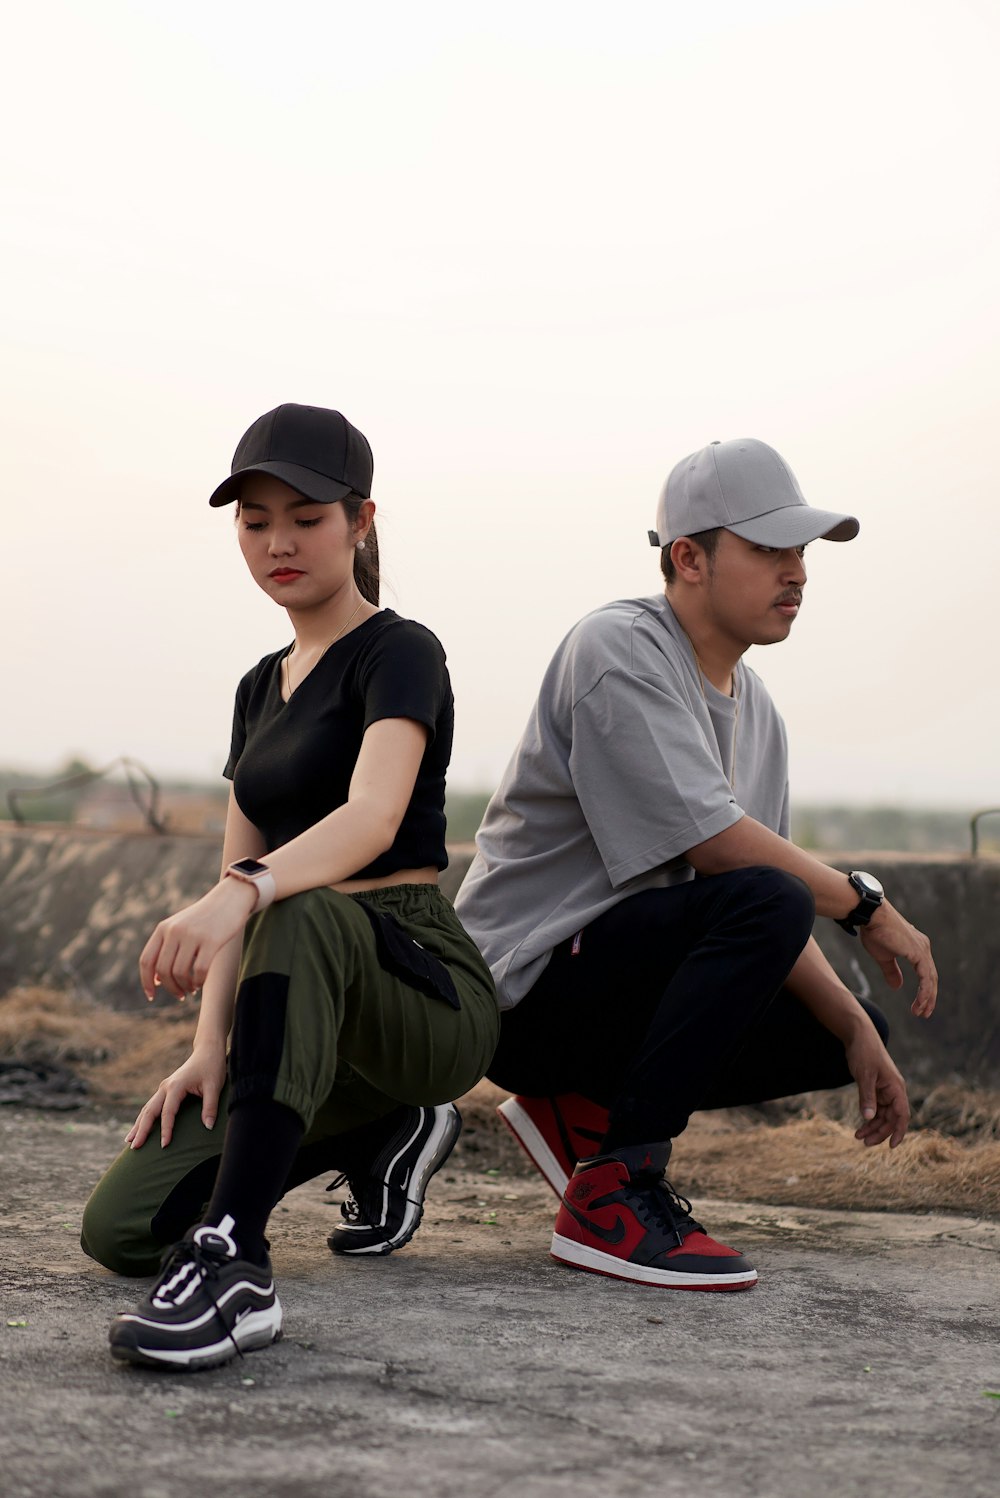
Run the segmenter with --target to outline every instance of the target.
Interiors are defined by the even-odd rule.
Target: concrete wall
[[[1000,951],[1000,859],[869,853],[830,856],[827,861],[844,871],[860,867],[882,879],[890,899],[911,922],[930,937],[941,984],[937,1011],[929,1021],[915,1019],[908,1010],[917,985],[910,971],[899,994],[888,989],[878,968],[859,943],[830,920],[817,920],[816,935],[822,949],[845,983],[856,993],[877,1003],[890,1018],[892,1051],[906,1076],[925,1081],[965,1080],[1000,1089],[1000,985],[996,976]]]
[[[159,836],[144,832],[113,834],[59,827],[22,827],[0,823],[0,993],[15,984],[40,983],[76,990],[119,1010],[146,1006],[138,980],[137,957],[158,920],[198,898],[218,879],[222,840],[196,835]],[[473,851],[460,846],[452,851],[452,864],[442,877],[444,893],[453,898]]]
[[[16,983],[37,982],[72,988],[118,1009],[139,1008],[145,1004],[137,978],[137,957],[156,920],[199,896],[217,878],[220,854],[217,838],[142,834],[107,835],[60,828],[20,828],[0,824],[0,992]],[[894,1052],[906,1074],[922,1081],[964,1079],[1000,1088],[1000,997],[994,973],[1000,948],[1000,860],[861,853],[829,860],[841,868],[867,868],[882,878],[895,904],[931,937],[941,978],[939,1012],[930,1022],[916,1021],[907,1010],[915,985],[909,976],[901,996],[891,992],[858,942],[827,920],[817,922],[817,938],[836,969],[854,991],[873,997],[890,1016]],[[472,849],[465,845],[451,849],[451,864],[441,882],[452,898],[468,865]]]

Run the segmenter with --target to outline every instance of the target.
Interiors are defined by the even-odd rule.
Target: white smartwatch
[[[230,876],[254,886],[256,891],[256,902],[252,914],[263,910],[273,902],[276,892],[274,877],[267,865],[253,858],[244,858],[229,865],[225,871],[225,877]]]

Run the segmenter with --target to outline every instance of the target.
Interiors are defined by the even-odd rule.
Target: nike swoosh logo
[[[568,1202],[564,1200],[563,1204],[577,1222],[589,1232],[593,1234],[612,1245],[618,1244],[624,1239],[626,1231],[625,1223],[622,1217],[617,1216],[615,1227],[611,1228],[603,1227],[590,1218],[579,1212]]]

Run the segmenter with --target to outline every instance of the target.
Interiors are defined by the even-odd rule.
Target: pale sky
[[[285,399],[339,407],[372,441],[387,604],[435,629],[448,651],[458,710],[453,787],[492,786],[516,742],[552,648],[580,615],[610,598],[658,592],[658,555],[646,542],[661,481],[677,459],[717,437],[759,436],[786,456],[811,503],[860,516],[858,540],[810,547],[805,607],[788,643],[750,654],[789,723],[795,800],[1000,803],[1000,708],[993,680],[1000,567],[998,459],[998,58],[1000,10],[992,0],[607,4],[190,3],[41,2],[6,19],[0,241],[4,584],[0,594],[7,686],[0,763],[54,767],[73,751],[97,763],[130,753],[160,775],[216,776],[226,757],[235,683],[250,665],[291,638],[286,616],[253,587],[236,548],[230,513],[206,505],[245,427]]]

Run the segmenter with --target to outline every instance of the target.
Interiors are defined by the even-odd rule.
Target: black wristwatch
[[[837,923],[852,936],[856,936],[858,926],[867,925],[884,900],[884,890],[880,881],[871,874],[863,871],[852,871],[847,876],[851,885],[859,895],[859,903],[845,918],[837,919]]]

